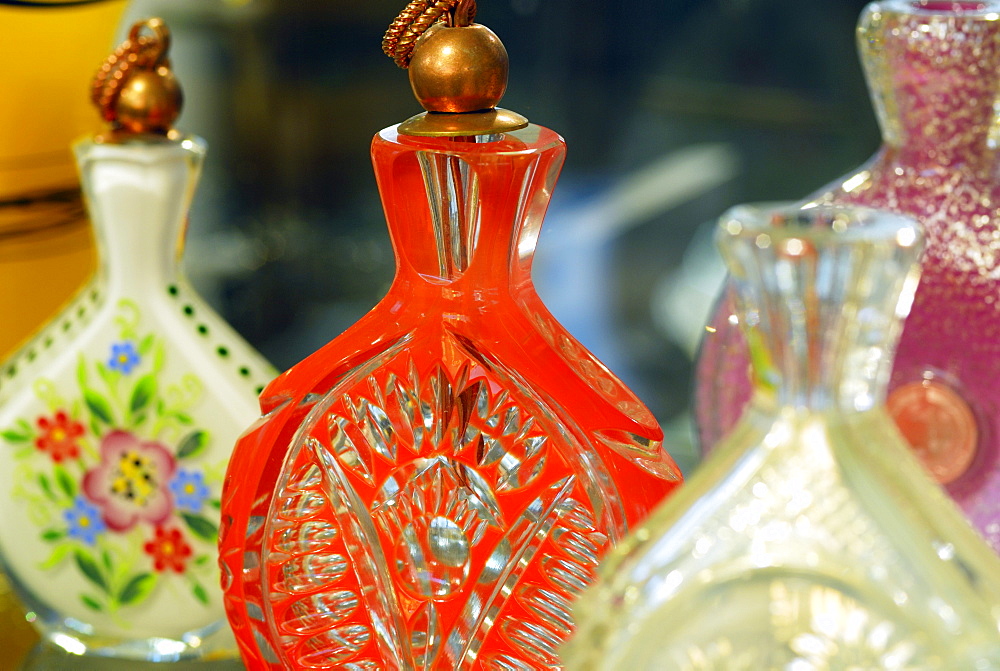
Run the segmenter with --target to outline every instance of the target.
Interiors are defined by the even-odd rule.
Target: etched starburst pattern
[[[553,411],[497,369],[470,358],[447,367],[439,362],[423,369],[405,352],[374,371],[345,381],[319,403],[289,453],[281,486],[268,520],[263,567],[269,587],[266,619],[283,664],[307,668],[516,669],[559,668],[556,650],[573,631],[569,602],[594,579],[596,566],[611,540],[625,532],[604,521],[616,497],[592,447],[575,440]]]

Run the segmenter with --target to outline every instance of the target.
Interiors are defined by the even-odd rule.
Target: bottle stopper
[[[93,81],[91,97],[102,117],[111,127],[111,141],[137,136],[170,136],[173,131],[173,123],[180,114],[183,96],[167,55],[171,41],[170,30],[160,18],[151,18],[133,24],[127,39],[111,54],[99,69]]]
[[[476,0],[412,0],[390,26],[383,39],[383,51],[393,59],[399,67],[407,69],[414,94],[426,111],[405,121],[399,128],[400,134],[446,137],[504,133],[528,126],[527,119],[518,114],[497,107],[506,89],[509,69],[507,53],[501,41],[489,28],[473,22],[476,12]]]

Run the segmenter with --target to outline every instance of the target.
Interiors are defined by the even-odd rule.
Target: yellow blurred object
[[[99,118],[89,101],[89,83],[113,42],[114,34],[127,0],[104,0],[72,6],[59,6],[61,2],[10,3],[0,0],[0,315],[0,360],[8,355],[61,307],[95,270],[96,259],[90,230],[80,198],[78,180],[70,148],[72,141],[99,128]],[[6,581],[0,575],[0,669],[12,669],[38,639]]]
[[[31,626],[26,620],[24,612],[19,603],[12,594],[11,589],[5,577],[0,572],[0,670],[15,669],[15,662],[24,658],[37,641],[38,637]]]
[[[78,179],[69,146],[81,135],[97,132],[101,124],[89,101],[89,83],[113,42],[113,37],[127,0],[99,0],[82,4],[48,1],[0,0],[0,314],[5,315],[0,333],[0,359],[5,357],[63,305],[91,274],[97,264],[92,239],[79,198]]]

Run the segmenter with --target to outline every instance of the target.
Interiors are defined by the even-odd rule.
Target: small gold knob
[[[509,69],[507,52],[499,39],[490,29],[478,24],[461,27],[448,27],[439,23],[428,30],[416,41],[409,67],[409,78],[414,94],[424,109],[434,112],[460,113],[487,110],[496,107],[506,90]]]
[[[103,64],[95,76],[91,96],[104,118],[116,133],[131,135],[149,134],[166,135],[172,130],[173,123],[180,114],[183,98],[181,90],[167,57],[171,39],[169,29],[160,18],[153,18],[133,24],[128,37]]]
[[[477,9],[475,0],[412,0],[391,24],[383,39],[382,50],[402,68],[408,69],[412,91],[426,112],[413,117],[400,124],[399,132],[406,135],[448,137],[501,134],[527,127],[528,121],[522,115],[496,108],[506,90],[509,68],[508,55],[499,38],[485,26],[473,23]]]

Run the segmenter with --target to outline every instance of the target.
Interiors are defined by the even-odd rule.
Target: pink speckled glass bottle
[[[858,43],[883,135],[883,146],[867,164],[808,199],[820,203],[859,204],[912,215],[921,223],[927,240],[921,283],[903,333],[891,379],[888,409],[902,432],[935,479],[944,486],[996,551],[1000,552],[1000,242],[1000,156],[996,144],[1000,123],[996,109],[1000,93],[1000,1],[964,2],[890,0],[868,4],[858,26]],[[695,404],[699,441],[707,453],[736,422],[750,396],[749,357],[727,289],[708,328],[699,359]]]

